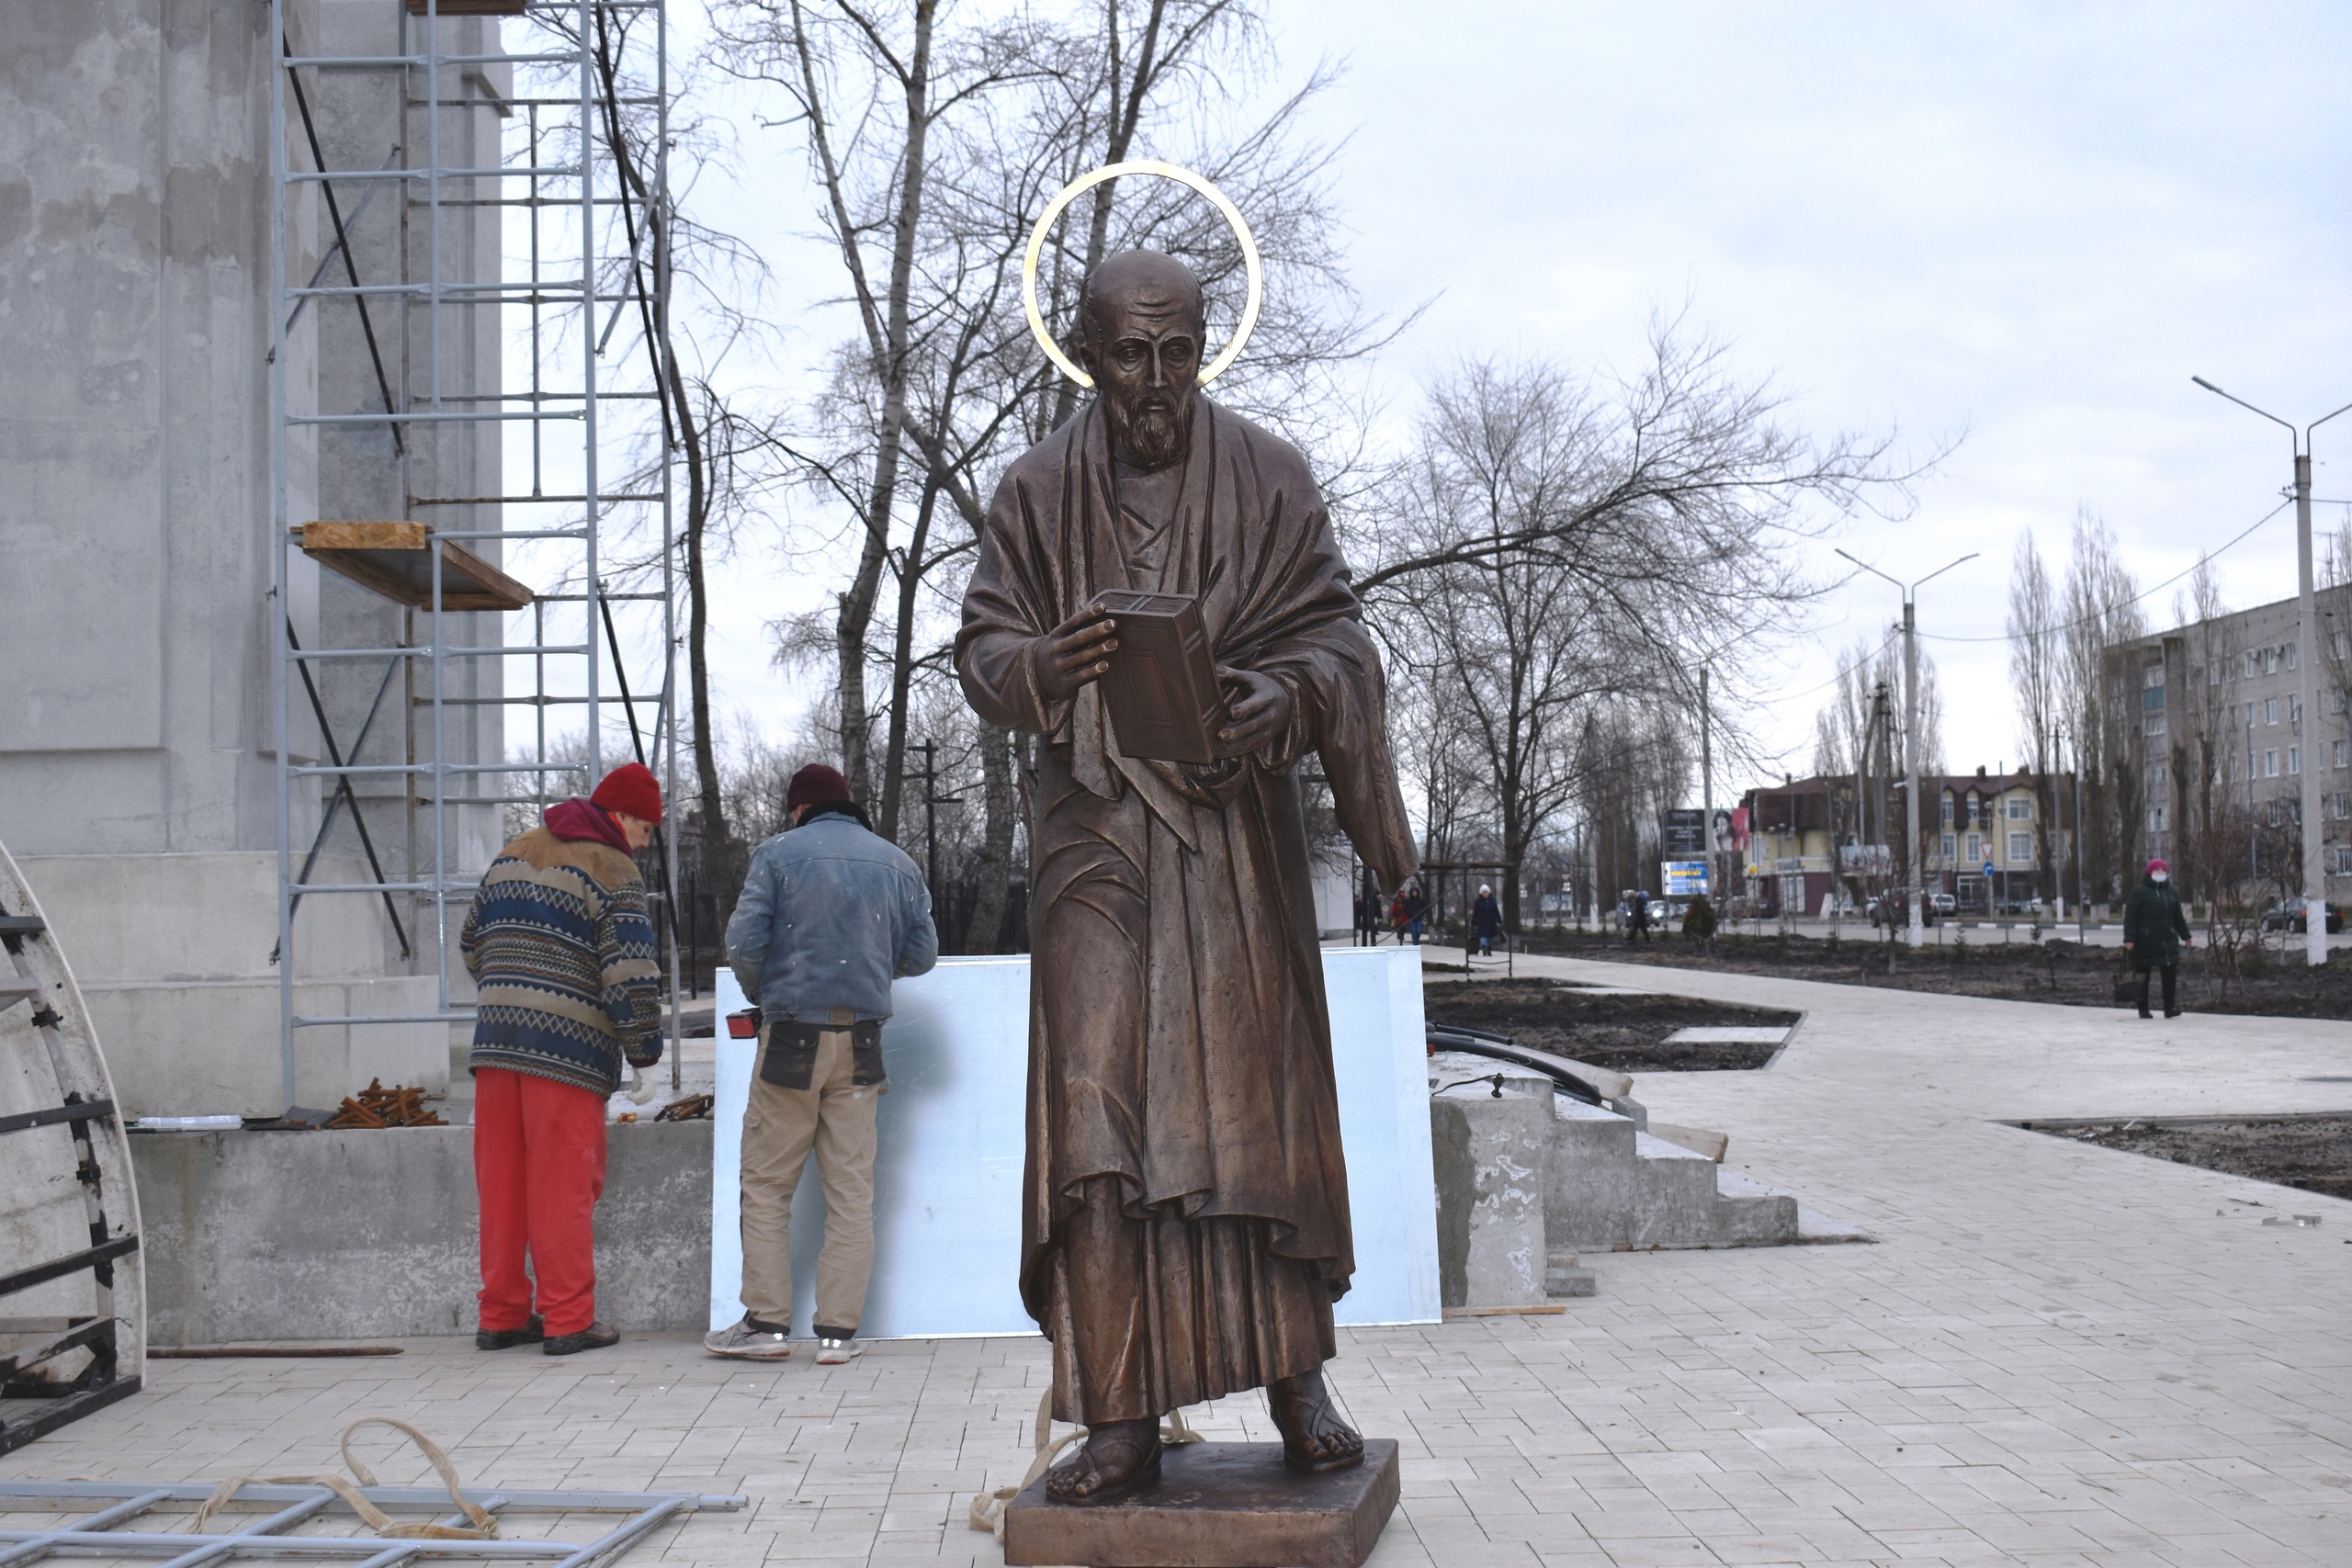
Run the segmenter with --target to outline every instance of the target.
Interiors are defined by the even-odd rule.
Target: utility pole
[[[2068,750],[2074,765],[2071,782],[2074,814],[2074,844],[2076,865],[2076,895],[2078,939],[2082,939],[2082,931],[2086,917],[2086,896],[2084,878],[2085,854],[2082,821],[2083,760],[2078,718],[2068,721]]]
[[[2249,831],[2249,898],[2256,901],[2260,897],[2258,837],[2254,800],[2256,771],[2254,743],[2253,704],[2248,702],[2245,728],[2245,763],[2248,802],[2247,817]]]
[[[2298,683],[2302,712],[2298,748],[2303,887],[2307,931],[2307,963],[2315,967],[2327,962],[2323,825],[2320,815],[2320,767],[2310,748],[2299,743],[2317,736],[2319,657],[2311,513],[2312,493],[2311,434],[2320,425],[2352,408],[2350,403],[2298,430],[2293,424],[2227,392],[2199,376],[2191,378],[2196,384],[2289,429],[2293,448],[2294,498],[2296,503],[2299,585]]]
[[[1710,668],[1702,663],[1700,682],[1700,705],[1702,772],[1702,806],[1706,835],[1704,845],[1708,872],[1706,890],[1711,903],[1719,907],[1723,898],[1722,885],[1716,879],[1718,848],[1715,838],[1712,787]]]
[[[935,807],[940,805],[959,804],[962,798],[938,796],[935,790],[935,742],[927,739],[919,748],[925,760],[922,774],[926,821],[926,886],[931,897],[936,920],[938,903],[936,871]]]
[[[1920,861],[1919,874],[1914,876],[1909,899],[1908,940],[1915,948],[1924,944],[1925,857],[1917,852],[1920,840],[1920,769],[1923,760],[1918,753],[1918,698],[1919,693],[1916,595],[1917,589],[1935,577],[1978,557],[1973,551],[1907,585],[1839,548],[1835,552],[1857,566],[1897,586],[1902,595],[1905,675],[1905,711],[1904,764],[1906,779],[1906,822],[1912,854]]]

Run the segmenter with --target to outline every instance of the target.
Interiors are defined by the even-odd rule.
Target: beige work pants
[[[768,1323],[789,1325],[793,1314],[789,1224],[794,1193],[812,1149],[826,1205],[825,1235],[816,1275],[813,1328],[853,1333],[860,1324],[873,1264],[872,1175],[876,1148],[876,1111],[883,1085],[853,1086],[852,1034],[845,1029],[820,1034],[809,1090],[786,1089],[762,1080],[755,1064],[741,1136],[741,1225],[743,1257],[741,1299],[748,1314]]]

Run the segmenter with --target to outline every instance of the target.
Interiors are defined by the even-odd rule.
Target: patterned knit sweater
[[[543,826],[513,840],[488,869],[463,928],[460,951],[479,987],[477,1023],[470,1056],[471,1068],[498,1067],[567,1083],[605,1097],[618,1089],[623,1056],[641,1069],[660,1060],[659,975],[644,887],[632,859],[608,843],[558,835]]]

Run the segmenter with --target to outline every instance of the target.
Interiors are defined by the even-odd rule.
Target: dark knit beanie
[[[797,772],[789,784],[786,802],[787,812],[806,806],[830,802],[848,802],[853,798],[846,780],[838,770],[823,764],[810,764]]]

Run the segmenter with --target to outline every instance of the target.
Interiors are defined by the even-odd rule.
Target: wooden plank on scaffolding
[[[431,528],[421,521],[328,521],[308,523],[298,529],[304,552],[329,569],[395,602],[414,608],[431,608]],[[529,606],[534,592],[454,541],[439,541],[442,566],[443,608],[449,611],[511,611]]]

